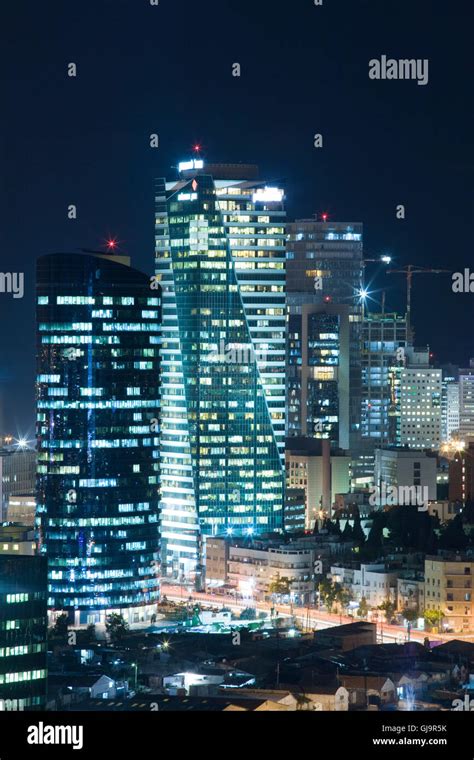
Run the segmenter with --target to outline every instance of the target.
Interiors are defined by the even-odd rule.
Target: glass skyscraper
[[[46,706],[47,676],[47,565],[45,557],[9,556],[0,556],[0,710],[44,710]]]
[[[208,165],[197,159],[180,165],[180,179],[173,182],[158,181],[156,192],[156,270],[163,294],[163,340],[161,356],[161,541],[167,575],[199,579],[203,536],[220,534],[249,535],[283,529],[285,404],[284,393],[285,349],[285,215],[282,191],[256,179],[256,166]]]
[[[40,552],[48,557],[48,603],[51,610],[68,613],[74,624],[103,623],[106,612],[118,611],[132,623],[150,618],[159,596],[157,565],[159,554],[158,499],[159,328],[161,304],[160,291],[151,289],[150,278],[126,265],[129,259],[104,255],[54,254],[39,258],[37,268],[37,437],[38,441],[37,522]]]

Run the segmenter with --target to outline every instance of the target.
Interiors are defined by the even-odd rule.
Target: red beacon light
[[[321,215],[323,222],[326,222],[328,218],[328,214],[326,213],[324,213]]]

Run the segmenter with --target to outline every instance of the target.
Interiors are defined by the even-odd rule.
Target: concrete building
[[[443,556],[428,556],[425,560],[425,610],[435,610],[442,613],[442,628],[461,633],[474,633],[474,610],[473,595],[474,559],[459,555],[454,554]]]
[[[305,530],[306,524],[306,492],[305,488],[287,488],[285,496],[284,523],[284,531],[287,533],[301,532]]]
[[[441,442],[441,406],[442,384],[442,370],[429,367],[429,350],[406,349],[407,365],[401,370],[400,377],[400,444],[411,448],[426,449],[439,449]]]
[[[22,494],[34,494],[36,483],[36,470],[37,454],[35,450],[9,445],[0,450],[0,521],[4,521],[6,517],[8,504],[10,496]]]
[[[20,494],[18,495],[11,495],[8,502],[6,519],[10,522],[22,524],[23,525],[34,526],[35,522],[36,500],[34,494]]]
[[[362,564],[357,568],[338,566],[332,566],[330,572],[331,578],[334,583],[339,583],[349,591],[353,600],[360,602],[364,597],[369,607],[375,608],[388,600],[396,603],[397,591],[397,572],[387,569],[383,563],[378,564]]]
[[[308,600],[314,589],[314,575],[316,552],[314,548],[307,548],[296,544],[280,545],[276,542],[265,542],[256,540],[236,539],[213,536],[206,539],[206,585],[211,587],[226,584],[235,588],[246,599],[260,599],[271,593],[271,584],[282,579],[288,579],[289,596],[296,601]]]
[[[397,609],[400,613],[406,610],[418,611],[420,618],[424,611],[424,589],[425,585],[423,573],[410,573],[406,572],[399,575],[397,579]]]
[[[10,524],[7,523],[0,526],[0,555],[33,556],[37,553],[37,544],[34,530],[26,528],[22,525]]]
[[[435,500],[437,496],[437,457],[426,451],[414,451],[407,449],[393,448],[377,449],[375,453],[375,467],[374,476],[375,486],[379,489],[381,505],[385,503],[383,496],[386,487],[407,488],[415,487],[425,489],[429,500]]]
[[[287,443],[286,460],[288,488],[304,488],[306,495],[306,528],[312,529],[320,511],[331,514],[337,493],[347,493],[350,489],[350,473],[351,459],[347,452],[340,450],[329,451],[327,443],[308,438],[288,438]]]

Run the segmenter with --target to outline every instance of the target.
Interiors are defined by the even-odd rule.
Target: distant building
[[[459,379],[459,416],[460,420],[459,429],[459,437],[463,440],[474,439],[474,359],[470,359],[470,368],[460,370]]]
[[[460,421],[460,385],[453,376],[445,376],[442,382],[442,442],[448,442],[454,437],[459,437]]]
[[[286,295],[288,315],[287,374],[288,436],[299,435],[327,438],[342,448],[349,448],[358,439],[360,423],[360,328],[362,310],[359,296],[363,274],[363,227],[361,223],[329,222],[323,214],[320,219],[300,219],[288,225]]]
[[[35,522],[36,500],[34,494],[20,494],[18,495],[10,496],[7,508],[7,521],[24,525],[34,526]]]
[[[0,555],[33,556],[37,553],[38,546],[34,530],[23,525],[6,523],[2,525],[0,523]]]
[[[306,526],[306,490],[303,488],[286,488],[284,516],[284,531],[290,533],[304,531]]]
[[[10,496],[24,494],[34,494],[35,488],[37,455],[36,451],[31,449],[24,449],[12,446],[8,446],[0,449],[0,522],[6,519],[8,503]]]
[[[463,633],[474,633],[474,604],[473,593],[474,559],[453,554],[448,557],[428,556],[425,560],[425,611],[435,610],[442,613],[442,628]]]
[[[393,570],[388,570],[384,563],[373,563],[371,564],[360,564],[359,568],[346,567],[336,565],[331,567],[330,575],[333,581],[341,584],[350,592],[353,600],[359,602],[364,598],[370,608],[376,608],[388,600],[396,603],[397,589],[397,577],[398,573]]]
[[[437,457],[426,451],[413,451],[409,449],[391,448],[375,450],[375,466],[374,479],[375,485],[379,490],[381,498],[381,505],[384,505],[384,487],[414,487],[427,489],[428,500],[435,500],[437,496]]]
[[[314,579],[315,563],[317,555],[314,547],[299,546],[297,542],[283,545],[277,541],[263,541],[213,536],[206,539],[206,582],[207,586],[228,584],[236,588],[243,597],[249,600],[262,598],[271,592],[272,584],[283,579],[288,580],[288,594],[294,601],[308,601],[314,590]]]
[[[46,705],[47,673],[47,559],[40,557],[5,556],[0,555],[0,703],[2,709],[21,710],[44,710]]]
[[[407,350],[407,365],[401,370],[400,377],[400,444],[411,448],[439,450],[441,442],[441,406],[442,384],[442,370],[429,367],[429,350]]]
[[[286,461],[287,473],[287,488],[304,488],[306,493],[306,528],[313,528],[320,511],[330,515],[337,493],[350,491],[350,473],[351,459],[347,452],[336,449],[330,452],[325,448],[324,442],[308,438],[295,438],[287,439]],[[327,459],[324,453],[327,450]]]
[[[424,610],[424,591],[425,585],[423,573],[410,572],[402,572],[397,579],[397,610],[401,612],[408,610],[419,613],[419,617],[422,617]]]
[[[470,500],[474,500],[474,441],[469,442],[466,448],[455,453],[454,457],[449,462],[449,501],[458,501],[464,503]]]

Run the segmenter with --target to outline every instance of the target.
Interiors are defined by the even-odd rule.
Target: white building
[[[397,595],[397,572],[387,570],[385,564],[361,564],[359,569],[335,566],[331,567],[330,575],[333,582],[341,584],[351,593],[353,600],[359,602],[364,598],[369,606],[374,608],[389,600],[396,603]]]
[[[442,396],[442,442],[448,442],[459,433],[460,421],[460,384],[452,378],[445,378],[443,381]]]
[[[441,441],[441,411],[442,389],[442,371],[429,366],[429,349],[418,349],[410,347],[406,349],[406,364],[400,372],[400,444],[411,448],[430,449],[439,449]]]

